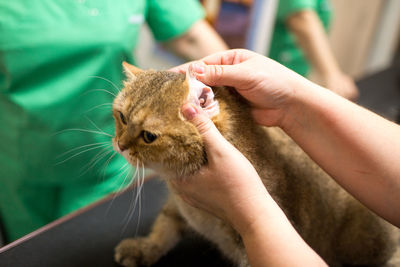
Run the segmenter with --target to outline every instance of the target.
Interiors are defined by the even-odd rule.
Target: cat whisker
[[[139,165],[139,161],[137,159],[136,161],[135,172],[132,178],[131,182],[134,183],[134,190],[132,190],[132,197],[131,201],[130,206],[133,206],[133,209],[130,210],[134,212],[136,205],[136,199],[138,191],[138,179],[140,175]],[[129,215],[127,219],[129,222],[129,219],[131,216]],[[135,192],[136,190],[136,194]]]
[[[128,184],[126,184],[126,180],[130,173],[131,173],[131,168],[128,166],[127,168],[127,163],[120,167],[120,168],[118,171],[124,168],[126,169],[122,172],[128,171],[126,177],[125,175],[124,179],[115,192],[120,192],[131,184],[131,181],[128,182]],[[100,170],[102,169],[102,174],[100,175],[104,178],[106,175],[107,167],[110,162],[115,155],[117,155],[117,153],[115,150],[110,157],[106,160],[104,165]],[[117,176],[120,177],[121,175],[121,174]],[[118,181],[118,179],[115,180]]]
[[[110,142],[108,141],[104,141],[106,142],[102,142],[90,144],[80,146],[69,150],[57,156],[56,158],[59,158],[64,156],[72,152],[73,152],[82,148],[98,145],[107,144]]]
[[[67,158],[66,159],[56,163],[55,165],[59,165],[77,156],[92,150],[100,148],[106,146],[112,146],[109,144],[102,144],[104,145],[95,146],[97,147],[92,147],[77,153]]]
[[[123,173],[127,170],[131,170],[130,166],[128,166],[129,164],[127,161],[124,165],[119,168],[117,172],[118,172],[122,171]],[[120,191],[122,187],[125,183],[126,177],[125,178],[117,191],[118,192]],[[132,182],[130,181],[126,187],[130,186]]]
[[[139,162],[140,161],[136,160],[136,169],[134,174],[132,177],[132,182],[136,182],[134,183],[136,184],[132,191],[132,197],[131,202],[129,206],[132,207],[128,212],[125,218],[124,217],[124,222],[126,219],[126,223],[123,229],[123,233],[125,231],[134,214],[138,202],[138,198],[140,193],[139,189],[140,175]],[[135,178],[136,176],[136,180]]]
[[[115,150],[111,155],[106,161],[104,166],[101,168],[103,169],[102,172],[102,176],[105,177],[106,175],[107,167],[111,161],[117,153]]]
[[[104,104],[95,105],[97,106],[93,107],[86,111],[84,112],[88,113],[100,107],[105,106],[111,106],[112,108],[113,103],[102,103]]]
[[[72,131],[86,132],[91,133],[106,135],[106,136],[113,137],[111,134],[109,134],[99,131],[91,130],[87,129],[71,128],[72,129],[68,129],[62,130],[60,131],[55,133],[54,135],[57,135],[65,132]]]
[[[91,76],[93,75],[87,77],[92,78],[94,78],[101,79],[111,84],[117,91],[118,92],[121,90],[114,84],[116,83],[114,83],[108,79],[107,79],[103,77],[97,76]]]
[[[98,91],[101,92],[105,92],[113,96],[114,97],[116,97],[116,94],[113,93],[108,90],[104,89],[92,89],[88,91],[83,94],[83,95],[87,95],[86,94]]]
[[[85,116],[86,119],[100,132],[104,133],[105,134],[109,134],[107,133],[94,123],[89,117]]]
[[[142,175],[140,183],[138,195],[139,195],[139,205],[138,216],[138,220],[135,231],[135,237],[136,235],[137,237],[140,224],[141,216],[142,202],[141,204],[142,196],[142,190],[144,186],[145,174],[145,170],[143,162],[141,164],[142,171]]]
[[[142,167],[137,169],[139,170],[137,179],[137,184],[136,189],[137,187],[136,194],[136,195],[134,207],[129,217],[128,221],[130,221],[131,220],[135,210],[136,210],[136,206],[138,206],[138,217],[136,226],[135,231],[135,236],[137,236],[140,223],[141,216],[141,212],[142,202],[141,204],[142,196],[142,191],[144,184],[144,178],[145,172],[144,165],[145,164],[141,163]],[[141,170],[142,172],[140,173],[140,168]]]
[[[120,171],[126,167],[129,163],[127,162],[122,166],[121,167],[118,171]]]
[[[125,176],[123,181],[119,187],[119,192],[125,184],[126,183],[126,179],[130,176],[132,177],[135,176],[137,171],[136,168],[133,174],[132,175],[130,171],[133,170],[128,167],[127,169],[131,170],[127,173],[129,174]],[[126,186],[127,187],[131,186],[133,180],[132,179],[131,177],[131,179]]]
[[[126,179],[130,174],[132,169],[128,167],[123,170],[118,176],[117,178],[118,178],[123,175],[125,175],[123,182],[121,184],[116,192],[120,192],[122,188],[125,183]],[[119,194],[114,194],[114,195],[106,211],[106,213],[107,215],[112,206],[114,201],[118,195]],[[129,185],[128,183],[127,188]],[[126,166],[126,165],[127,164],[123,165]],[[125,174],[126,172],[126,176]]]
[[[112,152],[114,150],[110,150],[109,147],[105,147],[94,156],[85,166],[81,168],[81,172],[82,172],[80,176],[82,176],[88,172],[92,169],[93,169],[96,164],[108,154]],[[84,170],[86,171],[83,171]]]

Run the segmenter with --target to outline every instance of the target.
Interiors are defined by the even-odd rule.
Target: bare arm
[[[322,84],[326,87],[346,98],[353,99],[357,98],[358,92],[353,80],[342,72],[334,56],[328,41],[327,35],[320,20],[315,12],[311,10],[304,10],[295,13],[288,17],[286,21],[287,25],[292,33],[295,35],[297,42],[317,73],[322,79]]]
[[[306,80],[298,80],[291,107],[285,111],[286,115],[281,126],[311,157],[343,187],[368,207],[395,225],[400,226],[400,126],[393,123],[310,82]]]
[[[165,44],[169,49],[173,50],[176,54],[185,58],[189,60],[199,59],[200,58],[216,52],[221,51],[228,49],[228,47],[222,39],[212,27],[204,20],[200,20],[194,24],[187,32],[180,36],[174,39],[169,41]]]
[[[256,221],[247,225],[246,231],[240,232],[251,266],[257,267],[270,266],[328,266],[309,246],[300,236],[295,230],[282,211],[269,195],[262,200],[256,202],[261,207],[266,206],[262,210],[256,213]]]

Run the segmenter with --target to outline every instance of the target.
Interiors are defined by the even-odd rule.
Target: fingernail
[[[194,72],[197,74],[204,74],[205,72],[205,67],[198,63],[193,63],[192,66],[193,73]]]
[[[188,120],[191,120],[199,113],[197,108],[194,105],[190,104],[185,104],[182,108],[182,113],[184,117]]]

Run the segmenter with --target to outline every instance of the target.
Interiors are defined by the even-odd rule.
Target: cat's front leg
[[[120,264],[127,267],[140,266],[149,266],[155,263],[181,240],[183,231],[186,226],[186,222],[181,217],[172,199],[170,198],[156,219],[149,235],[145,237],[125,239],[119,243],[115,250],[114,259]]]

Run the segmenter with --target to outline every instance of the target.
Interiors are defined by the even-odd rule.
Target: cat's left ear
[[[132,81],[136,79],[136,75],[139,73],[143,71],[139,68],[132,65],[124,61],[123,61],[122,65],[124,70],[124,72],[128,80],[128,81]]]
[[[186,72],[186,78],[185,83],[187,83],[189,91],[187,101],[194,104],[199,106],[205,111],[207,115],[211,118],[219,114],[219,106],[218,101],[214,99],[214,94],[212,88],[197,80],[193,72],[191,66],[189,66]]]

